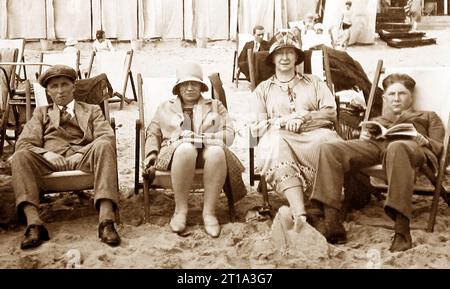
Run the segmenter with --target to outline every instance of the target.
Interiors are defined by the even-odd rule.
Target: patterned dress
[[[252,134],[260,138],[257,149],[257,157],[256,164],[262,174],[275,191],[281,193],[292,187],[302,187],[304,192],[308,189],[313,181],[318,155],[318,144],[340,138],[333,129],[336,112],[336,105],[334,97],[326,85],[318,77],[311,75],[298,75],[288,83],[282,83],[274,76],[263,82],[256,88],[255,93],[257,101],[257,119],[252,126]],[[279,126],[278,122],[279,118],[288,116],[307,119],[306,123],[302,124],[300,133],[290,132]]]

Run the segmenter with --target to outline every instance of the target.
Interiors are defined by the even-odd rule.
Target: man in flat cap
[[[115,246],[120,244],[120,238],[114,227],[114,212],[117,208],[118,200],[116,148],[114,132],[102,112],[99,106],[88,104],[74,100],[75,82],[77,76],[76,71],[67,66],[55,65],[42,74],[39,79],[39,83],[45,88],[47,93],[53,99],[53,104],[36,108],[32,118],[26,124],[16,144],[16,150],[12,159],[12,168],[13,186],[16,198],[16,204],[19,214],[24,213],[27,223],[27,227],[24,239],[21,244],[22,249],[37,247],[44,241],[49,240],[49,235],[38,214],[40,177],[56,171],[75,170],[80,170],[94,174],[95,207],[99,210],[99,239],[108,245]]]

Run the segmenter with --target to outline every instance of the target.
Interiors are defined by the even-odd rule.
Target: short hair
[[[352,1],[347,1],[346,0],[345,5],[349,5],[352,6]]]
[[[261,25],[255,25],[253,29],[253,36],[256,32],[256,30],[265,30],[263,26]]]
[[[406,74],[396,73],[394,73],[389,75],[385,78],[384,79],[382,83],[384,90],[385,90],[391,85],[395,83],[400,83],[404,85],[412,94],[413,94],[416,83],[414,79],[410,76]]]
[[[96,33],[96,39],[98,39],[103,38],[103,37],[105,34],[106,33],[102,30],[97,30]]]

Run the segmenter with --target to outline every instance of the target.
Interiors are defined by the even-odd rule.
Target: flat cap
[[[41,74],[38,80],[39,84],[45,88],[47,87],[48,81],[52,78],[60,76],[64,76],[70,79],[74,82],[77,78],[77,72],[72,68],[68,66],[64,65],[54,65]]]

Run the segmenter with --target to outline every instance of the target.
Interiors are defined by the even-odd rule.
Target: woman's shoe
[[[217,219],[214,215],[208,214],[210,215],[203,215],[204,225],[204,226],[206,233],[214,238],[217,238],[220,234],[221,228],[219,223]]]
[[[175,213],[172,217],[169,224],[172,231],[176,233],[180,233],[184,231],[186,228],[186,220],[187,216],[185,214],[179,213]]]

